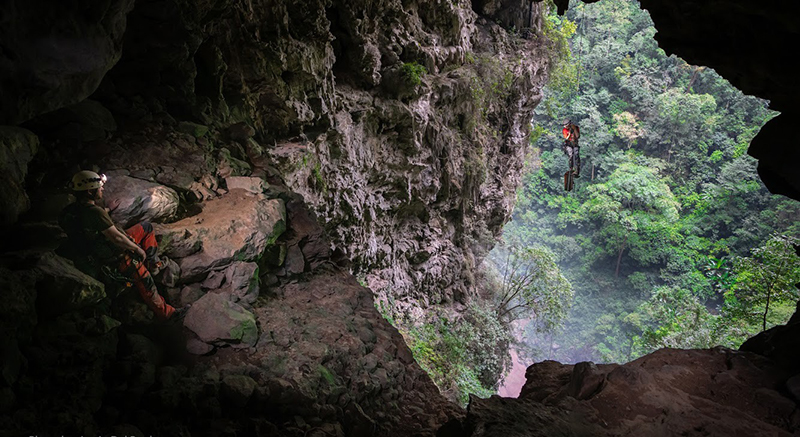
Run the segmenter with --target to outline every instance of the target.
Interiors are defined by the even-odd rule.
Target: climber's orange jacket
[[[580,131],[578,126],[571,123],[567,126],[563,127],[562,132],[565,139],[572,142],[576,142],[580,136]]]

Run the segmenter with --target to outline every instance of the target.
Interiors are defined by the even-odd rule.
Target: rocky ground
[[[209,197],[181,214],[177,192],[156,182],[132,177],[136,170],[118,170],[110,174],[107,196],[121,201],[113,216],[118,223],[131,223],[142,218],[157,220],[184,218],[155,227],[166,266],[156,277],[160,289],[175,306],[192,304],[183,320],[157,322],[134,292],[115,282],[101,283],[79,271],[44,245],[4,254],[2,278],[6,298],[3,308],[4,339],[3,344],[2,435],[100,434],[111,433],[177,435],[429,435],[444,422],[464,413],[444,399],[415,361],[399,333],[376,311],[371,291],[358,284],[341,259],[334,259],[323,230],[302,199],[282,185],[273,185],[258,177],[230,176],[203,190]],[[28,233],[43,232],[44,223],[27,229]]]

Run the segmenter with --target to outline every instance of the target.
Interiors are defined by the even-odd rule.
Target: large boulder
[[[256,323],[255,316],[240,305],[233,302],[230,295],[215,293],[208,293],[193,304],[187,313],[183,324],[192,331],[204,342],[210,344],[219,344],[230,343],[241,346],[254,346],[258,338],[258,329]]]
[[[156,227],[156,232],[161,238],[162,253],[176,259],[181,269],[181,282],[191,282],[201,279],[211,271],[221,269],[238,261],[248,262],[258,260],[267,248],[273,244],[286,228],[286,213],[284,203],[281,199],[270,199],[263,195],[252,195],[243,190],[232,190],[228,195],[205,202],[201,213],[174,223]]]
[[[158,184],[128,176],[123,172],[109,172],[109,178],[105,186],[104,196],[108,205],[113,201],[120,201],[119,206],[110,213],[113,220],[122,226],[128,227],[144,220],[155,222],[162,222],[174,217],[177,212],[179,204],[179,195],[172,189]]]
[[[37,152],[39,143],[37,136],[28,130],[16,127],[0,126],[0,226],[8,225],[15,222],[20,214],[29,208],[30,202],[25,190],[24,184],[27,174],[28,164]]]
[[[259,293],[259,282],[258,277],[259,269],[257,264],[252,262],[235,262],[223,272],[223,281],[218,291],[230,294],[236,302],[240,302],[249,305],[254,304]]]
[[[797,435],[797,405],[782,392],[784,386],[790,392],[791,384],[785,384],[787,373],[770,360],[758,355],[719,347],[705,350],[662,349],[623,365],[596,365],[586,362],[573,365],[563,365],[550,361],[531,366],[526,373],[527,382],[519,398],[515,399],[493,396],[488,399],[471,398],[466,419],[459,425],[452,423],[436,435],[521,437],[563,435],[620,436],[658,435],[757,436],[784,436]]]

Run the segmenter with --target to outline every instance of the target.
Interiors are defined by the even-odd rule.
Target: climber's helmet
[[[72,178],[70,186],[73,191],[86,191],[101,188],[107,180],[106,174],[98,174],[92,171],[84,170],[75,174]]]

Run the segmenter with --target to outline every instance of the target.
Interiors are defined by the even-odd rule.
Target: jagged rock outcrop
[[[510,213],[522,165],[531,112],[540,98],[547,65],[546,42],[531,34],[529,41],[509,34],[504,28],[520,28],[518,15],[540,28],[542,5],[519,2],[525,13],[507,5],[500,24],[478,17],[464,2],[343,2],[265,3],[248,7],[233,4],[220,14],[213,4],[172,0],[165,2],[139,2],[129,16],[124,53],[94,97],[117,116],[170,125],[178,119],[180,132],[211,142],[204,133],[187,128],[189,119],[226,128],[221,143],[234,172],[247,177],[246,161],[261,160],[281,173],[288,186],[312,205],[337,250],[354,261],[354,268],[383,299],[396,302],[398,313],[419,311],[419,307],[444,301],[465,301],[473,289],[472,271]],[[153,147],[132,137],[123,141],[131,156],[105,159],[105,165],[119,165],[171,154],[170,149],[190,150],[177,144]],[[167,158],[155,180],[174,188],[203,192],[194,185],[208,168],[191,172],[193,179],[169,181],[160,176],[184,165]]]
[[[123,49],[107,57],[118,62],[88,102],[82,95],[63,96],[62,111],[39,116],[32,110],[25,124],[43,143],[24,181],[34,203],[65,198],[59,189],[78,165],[110,173],[106,201],[122,200],[113,215],[123,226],[145,218],[155,221],[166,268],[156,278],[164,295],[175,305],[193,303],[183,322],[159,325],[139,297],[107,282],[105,298],[72,308],[38,314],[23,292],[36,284],[25,262],[7,265],[13,297],[5,324],[21,333],[18,343],[2,346],[10,364],[0,397],[2,428],[16,432],[99,433],[153,431],[170,434],[375,435],[428,435],[463,412],[443,398],[415,361],[399,333],[376,311],[372,293],[346,272],[349,257],[358,271],[375,273],[372,284],[395,284],[407,307],[466,297],[470,282],[460,274],[476,263],[474,253],[496,233],[510,210],[522,160],[529,118],[545,77],[544,42],[511,36],[498,24],[478,18],[466,3],[364,2],[261,3],[253,6],[141,1],[126,17]],[[58,208],[39,207],[29,219],[54,221]],[[81,296],[79,281],[72,281],[59,288],[66,296]],[[69,339],[80,336],[85,355],[67,346]],[[84,386],[78,386],[83,371],[93,372]],[[61,402],[70,402],[70,408],[47,411]],[[80,83],[90,87],[93,75]]]
[[[800,430],[800,410],[797,403],[783,395],[786,371],[760,355],[719,348],[707,350],[683,350],[663,349],[626,364],[596,366],[591,363],[564,365],[550,361],[535,364],[528,368],[526,376],[528,380],[517,400],[494,396],[488,399],[472,398],[466,418],[461,422],[449,423],[438,435],[485,436],[538,436],[571,435],[601,436],[686,435],[724,436],[737,435],[760,436],[791,436]]]

